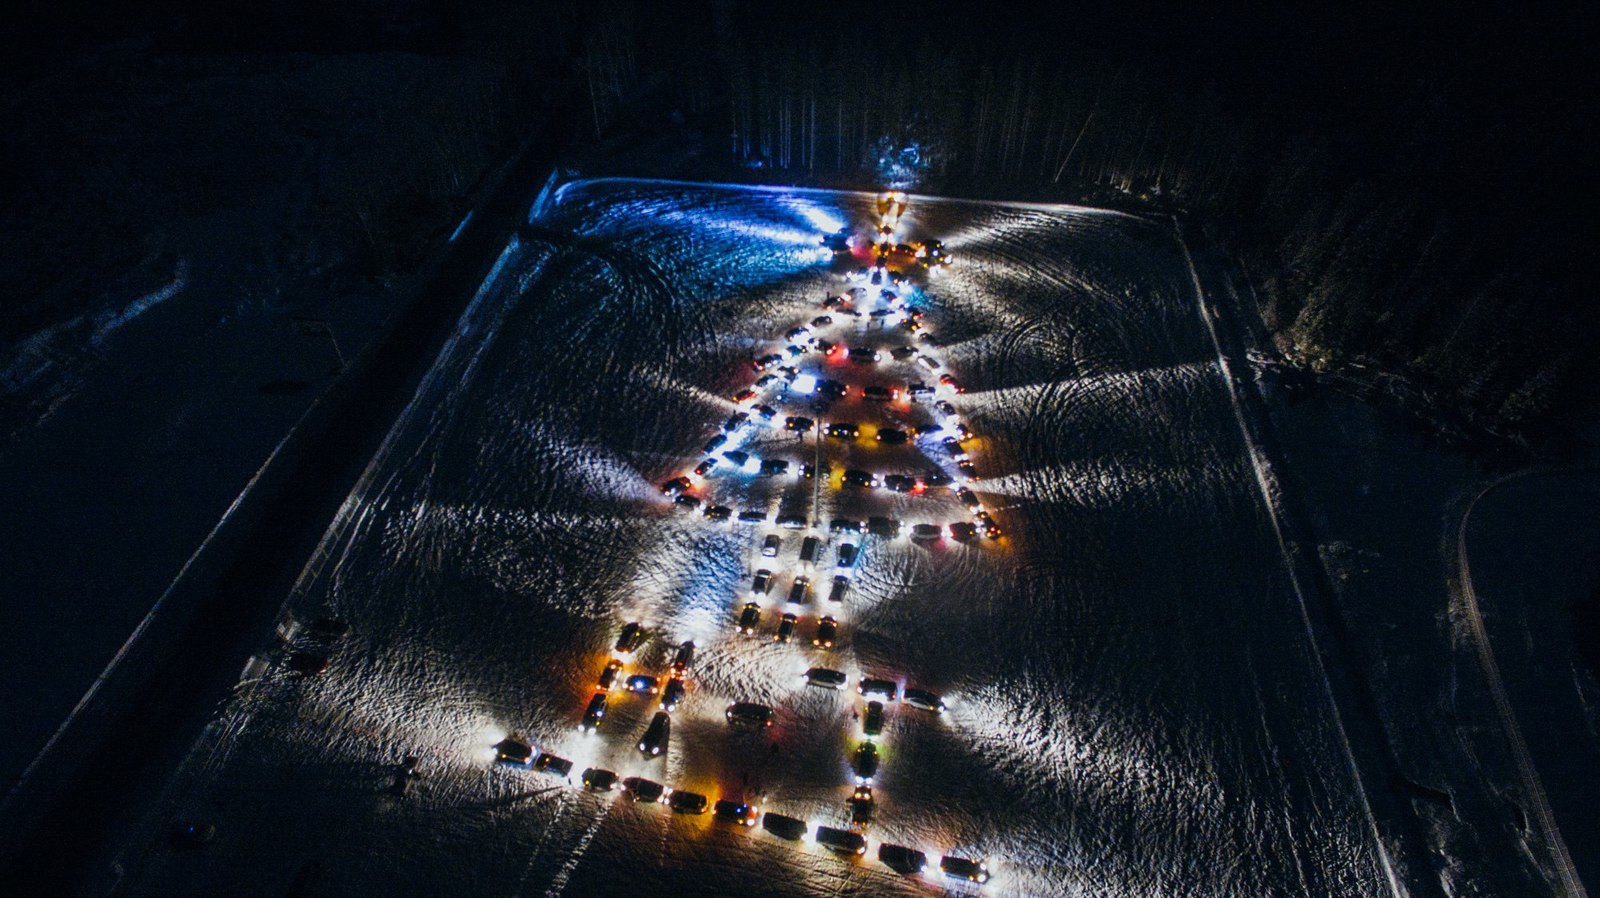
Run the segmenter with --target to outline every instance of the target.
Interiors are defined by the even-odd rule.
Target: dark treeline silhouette
[[[930,190],[979,195],[1148,202],[1186,211],[1218,232],[1248,262],[1264,318],[1285,357],[1316,369],[1358,362],[1403,376],[1444,408],[1501,432],[1535,434],[1561,412],[1585,405],[1594,376],[1597,315],[1589,297],[1595,229],[1588,211],[1587,129],[1594,124],[1580,52],[1594,32],[1589,12],[1530,9],[1497,12],[1391,10],[1371,19],[1283,7],[1254,20],[1131,6],[1054,9],[1046,18],[943,3],[888,8],[712,2],[659,9],[644,4],[603,7],[619,23],[608,45],[587,48],[597,133],[647,129],[668,109],[701,124],[712,148],[759,177],[875,186],[900,178]],[[609,76],[626,56],[626,77]],[[616,117],[632,101],[634,118]]]
[[[888,5],[697,0],[650,4],[631,0],[402,0],[269,0],[244,10],[190,0],[37,3],[31,30],[12,32],[5,74],[24,78],[90,43],[142,34],[185,52],[443,53],[476,55],[503,74],[483,103],[507,129],[558,79],[587,91],[587,126],[603,148],[658,142],[637,173],[690,173],[874,187],[901,180],[925,190],[982,196],[1074,200],[1183,210],[1211,229],[1248,264],[1265,322],[1283,356],[1309,368],[1366,366],[1406,377],[1416,395],[1495,430],[1532,436],[1589,402],[1598,358],[1590,260],[1595,242],[1587,148],[1596,113],[1587,82],[1596,8],[1548,2],[1493,9],[1399,5],[1373,13],[1278,4],[1245,17],[1144,1],[1054,6],[1043,12],[938,2]],[[696,134],[693,166],[680,165],[663,140]]]

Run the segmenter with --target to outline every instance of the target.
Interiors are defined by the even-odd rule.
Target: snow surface
[[[814,316],[840,276],[816,243],[818,217],[873,224],[871,196],[608,181],[569,185],[539,225],[572,236],[517,244],[341,513],[289,604],[300,618],[332,613],[354,625],[320,679],[290,672],[281,645],[263,651],[123,855],[126,894],[335,894],[608,895],[645,887],[657,894],[916,895],[951,886],[936,873],[902,878],[874,860],[881,841],[990,859],[992,895],[1380,895],[1391,889],[1233,409],[1183,253],[1168,224],[1086,209],[913,199],[904,230],[942,239],[957,259],[911,298],[946,347],[933,350],[969,391],[953,401],[980,438],[969,445],[984,480],[975,486],[1008,536],[999,542],[921,546],[869,537],[843,610],[840,646],[826,653],[808,645],[821,597],[813,599],[794,644],[738,635],[732,623],[757,566],[780,572],[764,621],[769,632],[797,561],[798,534],[788,533],[776,566],[755,551],[765,527],[711,522],[673,509],[656,485],[689,469],[751,375],[748,359],[781,348],[783,331]],[[584,768],[592,763],[719,797],[759,788],[764,809],[843,827],[858,699],[803,686],[799,674],[814,663],[940,690],[952,705],[942,717],[890,706],[867,857],[855,862],[753,831],[594,794],[543,774],[492,765],[489,746],[513,730]],[[644,620],[654,634],[628,669],[660,673],[685,638],[700,647],[665,756],[647,762],[632,748],[655,707],[617,692],[597,737],[580,736],[575,726],[620,626]],[[736,509],[800,502],[814,519],[891,514],[907,524],[965,519],[953,497],[847,492],[802,481],[712,475],[703,493]],[[926,438],[913,447],[825,446],[834,466],[916,472],[942,456]],[[732,734],[720,714],[732,699],[774,704],[779,722],[768,738]],[[178,816],[215,821],[219,835],[202,852],[167,852],[158,832]],[[925,408],[845,400],[828,419],[926,421]],[[931,380],[924,369],[887,361],[873,368],[836,366],[854,384]],[[805,461],[815,444],[772,430],[755,439],[755,454]],[[386,794],[394,763],[418,754],[423,775],[404,799]],[[904,334],[859,333],[848,342],[898,345]]]

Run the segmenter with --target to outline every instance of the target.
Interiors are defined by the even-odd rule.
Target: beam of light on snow
[[[803,204],[796,207],[798,212],[812,225],[825,234],[834,234],[846,227],[846,222],[842,220],[833,213],[810,204]]]

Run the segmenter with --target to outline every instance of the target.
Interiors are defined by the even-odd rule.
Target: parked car
[[[670,736],[670,715],[662,711],[657,711],[653,717],[643,737],[637,746],[639,751],[648,758],[658,757],[665,749]]]
[[[826,668],[814,667],[807,670],[804,677],[808,685],[837,690],[843,689],[849,678],[842,672]]]
[[[761,606],[754,602],[744,604],[738,623],[739,632],[746,635],[755,633],[759,629],[761,612]]]
[[[761,730],[771,727],[775,720],[775,714],[772,708],[765,705],[748,702],[734,702],[725,709],[725,718],[731,726],[737,728]]]

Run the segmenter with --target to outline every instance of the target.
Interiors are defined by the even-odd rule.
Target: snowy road
[[[539,225],[552,236],[516,246],[335,524],[291,603],[301,617],[333,614],[353,625],[320,679],[292,673],[276,648],[217,718],[124,858],[129,895],[225,893],[248,881],[259,894],[611,895],[648,884],[660,894],[923,895],[939,873],[904,879],[873,859],[880,841],[991,859],[994,895],[1380,895],[1390,889],[1239,427],[1181,248],[1167,224],[1083,209],[914,199],[902,227],[913,236],[939,237],[956,257],[916,298],[946,368],[968,388],[954,403],[979,437],[967,446],[985,479],[974,485],[1007,537],[967,544],[866,538],[833,651],[810,646],[817,596],[792,644],[738,635],[734,625],[754,568],[774,567],[782,591],[800,569],[792,532],[775,560],[755,549],[770,527],[720,523],[675,510],[656,485],[691,468],[751,377],[749,359],[781,348],[783,331],[812,319],[840,276],[815,241],[829,219],[862,227],[877,219],[871,196],[609,181],[569,185]],[[544,774],[491,765],[489,747],[512,730],[583,768],[592,763],[718,797],[761,791],[764,809],[843,827],[860,701],[802,685],[800,673],[814,664],[936,689],[951,705],[942,717],[890,706],[866,858],[848,862],[816,847],[579,789]],[[596,737],[575,728],[620,626],[632,619],[651,625],[638,670],[659,673],[684,639],[699,647],[663,759],[647,761],[632,749],[654,706],[620,696]],[[777,509],[787,494],[814,520],[889,514],[909,524],[966,519],[954,497],[840,490],[835,478],[815,492],[792,479],[711,476],[705,494],[734,508]],[[829,448],[845,465],[883,473],[926,471],[938,444]],[[203,852],[166,852],[158,828],[185,815],[216,822],[219,835]],[[779,722],[767,738],[730,733],[721,710],[734,699],[774,705]],[[918,425],[925,410],[845,399],[826,418]],[[839,376],[855,385],[932,380],[914,364],[886,360]],[[774,429],[753,443],[761,457],[811,461],[816,444]],[[418,754],[424,775],[403,800],[386,794],[393,763]],[[850,345],[905,342],[849,321]]]

